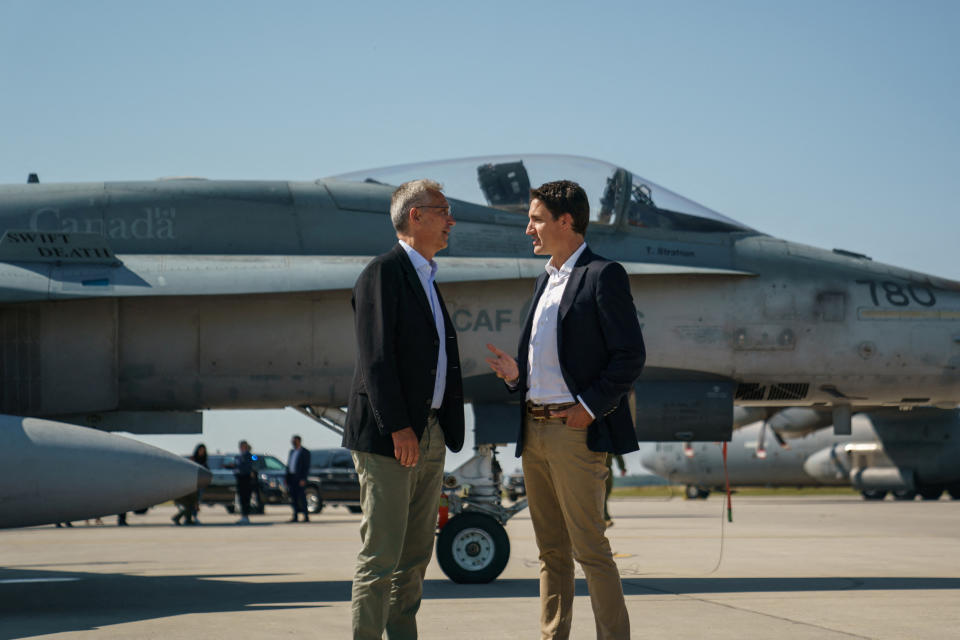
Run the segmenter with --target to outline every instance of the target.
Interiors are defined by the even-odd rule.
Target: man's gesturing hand
[[[496,355],[495,359],[490,357],[485,359],[488,364],[498,377],[509,383],[515,383],[519,378],[519,371],[517,363],[514,358],[504,352],[493,345],[488,343],[487,348]]]
[[[394,454],[396,459],[405,467],[412,467],[416,465],[419,457],[419,442],[415,433],[411,426],[401,430],[391,433],[394,445]]]

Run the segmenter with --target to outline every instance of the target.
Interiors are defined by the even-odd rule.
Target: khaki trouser
[[[619,574],[605,532],[603,509],[606,476],[609,472],[605,462],[607,453],[590,451],[586,445],[586,430],[569,428],[561,419],[535,420],[527,415],[522,460],[530,513],[540,554],[541,639],[567,639],[570,634],[574,593],[574,558],[580,563],[585,575],[595,619],[597,638],[626,640],[630,638],[629,622]]]
[[[403,467],[395,458],[353,450],[352,455],[359,476],[363,517],[360,531],[362,542],[352,588],[352,613],[353,637],[358,640],[380,640],[385,629],[389,640],[417,639],[416,614],[420,606],[424,573],[432,556],[445,456],[444,436],[433,411],[420,442],[420,458],[414,468]]]

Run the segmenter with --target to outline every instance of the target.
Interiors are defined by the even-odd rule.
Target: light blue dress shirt
[[[399,240],[400,245],[404,248],[416,271],[430,305],[439,344],[434,390],[431,408],[439,409],[442,404],[445,389],[447,365],[447,357],[445,345],[446,340],[444,320],[439,301],[434,284],[435,277],[438,268],[436,262],[432,260],[428,261],[418,252],[406,242]]]

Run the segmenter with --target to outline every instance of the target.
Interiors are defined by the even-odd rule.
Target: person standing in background
[[[613,463],[616,462],[620,470],[620,475],[625,477],[626,473],[625,463],[622,455],[612,453],[608,453],[606,462],[607,470],[608,470],[605,483],[604,512],[604,517],[605,523],[608,528],[613,526],[613,521],[609,514],[608,505],[609,498],[613,487]]]
[[[291,442],[293,449],[289,452],[287,466],[286,481],[291,504],[293,509],[293,514],[290,522],[298,522],[298,513],[303,513],[303,522],[309,522],[309,515],[307,510],[305,490],[311,463],[311,456],[310,451],[302,446],[302,438],[298,435],[293,435]]]
[[[197,516],[199,507],[199,503],[200,491],[196,491],[178,498],[174,502],[179,511],[171,518],[175,525],[180,525],[182,519],[184,525],[191,525],[200,524]],[[195,448],[193,454],[188,458],[193,462],[208,469],[206,448],[204,444],[200,443]]]
[[[234,471],[237,495],[240,503],[241,517],[236,523],[243,525],[249,524],[250,502],[252,491],[256,488],[257,478],[253,465],[253,459],[249,443],[245,440],[241,440],[239,444],[240,453],[234,458]]]
[[[197,464],[209,470],[207,451],[205,444],[199,443],[195,448],[193,453],[190,459]],[[199,510],[199,506],[203,493],[203,489],[199,489],[197,493],[194,507],[192,515],[195,524],[200,524],[198,516]]]

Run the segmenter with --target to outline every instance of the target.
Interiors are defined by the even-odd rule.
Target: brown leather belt
[[[527,400],[526,407],[527,415],[534,420],[546,420],[558,418],[555,413],[568,409],[577,403],[574,402],[540,405]]]

